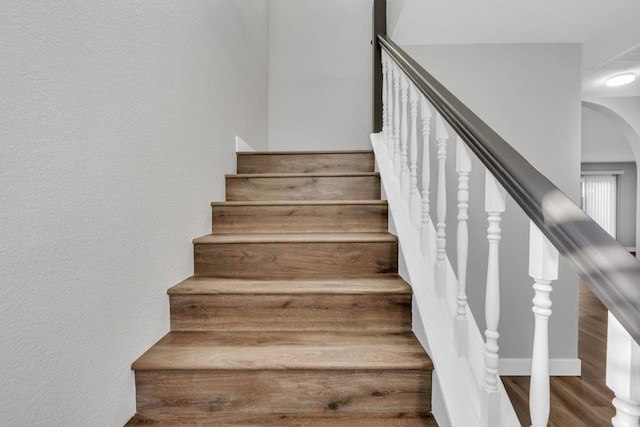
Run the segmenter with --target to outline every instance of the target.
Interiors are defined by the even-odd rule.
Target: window
[[[581,182],[581,198],[582,208],[589,216],[612,236],[617,239],[618,189],[618,177],[623,171],[582,171]]]

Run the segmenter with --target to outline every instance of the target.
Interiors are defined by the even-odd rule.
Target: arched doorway
[[[636,166],[640,157],[640,118],[638,118],[638,123],[631,123],[627,120],[625,112],[619,113],[615,105],[605,105],[605,103],[611,104],[615,104],[615,100],[604,99],[597,102],[585,101],[582,102],[583,107],[604,116],[614,124],[617,130],[626,140],[633,155]],[[638,214],[640,211],[640,197],[637,196],[640,194],[640,174],[638,174],[636,180],[636,207],[635,212],[636,234],[635,238],[636,246],[640,241],[640,218]]]

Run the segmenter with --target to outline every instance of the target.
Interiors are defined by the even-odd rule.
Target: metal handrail
[[[564,257],[568,259],[589,287],[605,306],[618,320],[636,342],[640,344],[640,262],[587,215],[576,204],[535,168],[500,136],[405,52],[385,35],[379,34],[378,39],[381,46],[436,109],[500,183],[526,214],[539,228]]]

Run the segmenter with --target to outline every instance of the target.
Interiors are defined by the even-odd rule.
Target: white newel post
[[[640,426],[640,347],[613,315],[609,312],[608,319],[607,352],[606,369],[606,385],[616,394],[612,402],[617,412],[612,420],[613,427],[635,427]]]
[[[433,264],[433,257],[435,254],[432,248],[430,209],[429,200],[430,195],[429,191],[430,179],[430,130],[432,113],[429,105],[425,97],[421,94],[420,98],[421,102],[421,112],[423,139],[423,151],[421,179],[422,187],[422,206],[421,229],[421,247],[422,253],[425,259]]]
[[[446,172],[447,142],[449,135],[444,122],[439,113],[436,118],[436,136],[438,151],[437,150],[438,165],[437,202],[437,255],[436,260],[435,283],[436,294],[438,298],[445,298],[447,286],[446,279],[446,199]]]
[[[394,98],[394,131],[393,154],[392,158],[394,174],[399,178],[400,170],[400,70],[397,64],[393,63]]]
[[[550,407],[549,360],[548,321],[552,312],[550,294],[552,290],[551,282],[558,278],[558,252],[533,222],[530,222],[529,267],[529,274],[534,280],[533,288],[535,293],[533,300],[533,310],[535,321],[529,402],[532,427],[543,427],[548,425]]]
[[[412,84],[410,84],[410,91],[409,95],[410,101],[411,130],[410,143],[410,209],[411,219],[414,224],[419,225],[420,221],[421,208],[417,185],[417,159],[418,155],[417,136],[417,119],[418,89]]]
[[[401,194],[405,199],[409,199],[410,189],[410,180],[408,164],[408,118],[407,107],[408,99],[409,79],[402,73],[401,80],[401,103],[402,107],[401,116],[401,155],[400,159],[401,163],[400,173],[401,187]]]
[[[468,219],[469,197],[469,175],[471,171],[471,159],[467,146],[461,138],[457,135],[456,146],[456,170],[458,177],[458,184],[457,203],[458,213],[457,218],[458,222],[457,233],[457,270],[458,286],[456,298],[457,307],[454,323],[454,331],[458,356],[466,356],[467,352],[468,338],[468,326],[466,312],[467,301],[466,288],[467,261],[468,255],[468,228],[467,223]]]
[[[381,53],[382,77],[382,134],[386,145],[388,141],[388,117],[387,119],[388,110],[387,103],[388,105],[387,92],[387,55],[383,50]]]
[[[499,242],[501,238],[501,231],[500,227],[501,215],[505,210],[506,198],[506,193],[490,172],[486,170],[485,179],[485,210],[488,216],[488,224],[487,237],[489,245],[485,307],[485,318],[487,328],[485,332],[486,341],[485,346],[485,378],[482,396],[482,417],[483,427],[491,427],[500,426],[500,395],[498,389],[498,368],[499,362],[498,349],[498,328],[500,313],[499,270]]]

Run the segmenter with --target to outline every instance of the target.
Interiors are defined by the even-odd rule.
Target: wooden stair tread
[[[411,294],[411,288],[400,276],[393,274],[377,274],[346,278],[342,277],[333,279],[322,278],[314,279],[274,280],[245,279],[193,276],[176,285],[168,290],[169,295],[216,295],[220,294],[237,295],[316,294],[352,295],[365,294]]]
[[[261,200],[272,200],[276,201],[287,200],[380,200],[380,175],[373,172],[349,172],[331,173],[309,172],[307,173],[265,173],[226,175],[226,187],[225,200],[230,201]]]
[[[211,206],[300,206],[311,205],[315,206],[334,205],[387,205],[387,201],[383,200],[293,200],[273,201],[267,200],[265,201],[215,201],[211,202]]]
[[[349,152],[327,151],[285,152],[269,152],[247,153],[237,156],[236,165],[236,173],[243,174],[278,173],[317,173],[356,172],[373,172],[375,168],[374,152],[370,151],[353,151]]]
[[[388,229],[388,207],[386,202],[380,200],[340,201],[331,201],[327,203],[323,203],[316,200],[302,200],[288,201],[273,200],[269,201],[244,201],[212,203],[212,234],[265,233],[285,234],[290,233],[338,233],[347,232],[386,233]]]
[[[193,244],[217,244],[270,243],[325,243],[378,242],[397,242],[397,237],[389,233],[265,233],[253,233],[249,234],[210,234],[193,239]]]
[[[410,333],[392,334],[365,334],[322,332],[293,332],[243,331],[241,332],[170,332],[137,360],[131,367],[135,370],[322,370],[403,370],[432,369],[432,364],[415,337]]]
[[[335,173],[319,172],[302,173],[296,172],[294,173],[267,173],[245,174],[227,174],[224,176],[228,179],[232,179],[239,178],[237,179],[258,178],[292,178],[331,177],[378,177],[380,173],[374,172],[337,172]]]
[[[223,426],[280,427],[422,427],[437,427],[437,423],[432,415],[428,413],[422,414],[410,414],[400,413],[382,414],[374,413],[342,414],[332,417],[326,414],[288,414],[272,413],[251,416],[235,414],[229,415],[227,420],[205,421],[178,423],[180,425],[214,426],[219,427]],[[155,421],[152,417],[143,416],[136,414],[124,427],[145,426],[149,425],[161,427],[168,426],[176,426],[176,422]]]
[[[338,155],[349,154],[371,154],[374,152],[371,150],[328,150],[324,151],[320,150],[321,151],[266,151],[244,152],[239,152],[235,153],[239,156],[268,155],[304,155],[327,154],[334,154]]]

